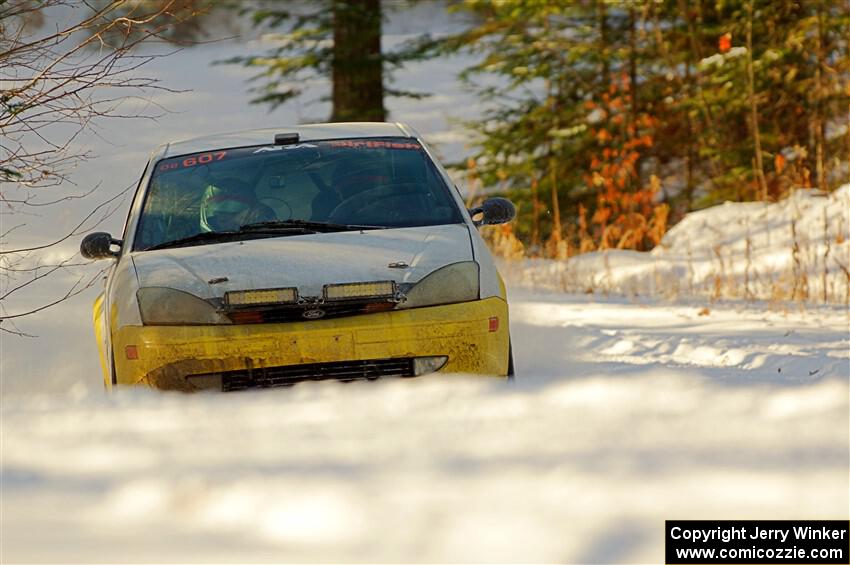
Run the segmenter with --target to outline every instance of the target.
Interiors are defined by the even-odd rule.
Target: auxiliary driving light
[[[392,299],[396,297],[396,284],[392,281],[379,281],[375,282],[363,282],[325,285],[323,291],[325,300],[347,300],[368,298],[381,299]]]
[[[285,304],[297,303],[298,299],[298,292],[297,288],[280,288],[278,289],[269,289],[238,291],[230,291],[224,294],[224,302],[226,306],[233,307],[240,307],[264,305]]]

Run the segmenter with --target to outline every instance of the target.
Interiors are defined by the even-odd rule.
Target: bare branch
[[[85,277],[80,277],[68,290],[62,297],[48,303],[26,311],[10,315],[4,315],[0,316],[0,324],[11,319],[15,319],[31,315],[42,311],[52,307],[66,300],[83,292],[95,284],[95,283],[106,271],[105,267],[99,271],[92,277],[83,284]]]
[[[2,332],[14,335],[21,337],[34,338],[38,336],[26,333],[20,330],[10,322],[6,324],[10,326],[14,329],[10,329],[2,325],[2,321],[0,321],[0,332]]]
[[[174,52],[174,48],[140,55],[137,48],[144,43],[171,44],[169,32],[199,14],[198,6],[206,6],[210,0],[44,0],[0,0],[0,74],[3,78],[0,94],[0,202],[5,216],[33,215],[32,210],[49,210],[51,206],[90,197],[99,187],[78,191],[71,177],[76,167],[94,156],[77,146],[83,133],[99,136],[98,122],[108,119],[159,118],[169,111],[152,98],[155,92],[181,92],[161,85],[156,77],[143,75],[142,67]],[[8,239],[27,224],[17,218],[13,226],[0,232],[0,332],[28,337],[10,321],[48,309],[88,289],[104,271],[91,278],[80,276],[62,295],[29,309],[6,315],[9,299],[17,299],[45,279],[89,264],[80,261],[77,254],[55,258],[45,253],[101,223],[117,211],[134,184],[94,206],[71,229],[47,242],[12,247]],[[73,19],[48,27],[43,25],[49,10],[69,10]]]
[[[86,226],[89,219],[95,216],[101,210],[107,207],[126,194],[135,185],[131,184],[112,197],[100,203],[87,214],[75,227],[60,238],[52,242],[37,246],[7,250],[0,249],[0,256],[11,254],[16,254],[45,249],[59,244],[74,236],[79,235],[83,232],[88,231],[95,226]],[[95,225],[101,223],[115,212],[115,208],[107,210],[106,214],[99,219]]]

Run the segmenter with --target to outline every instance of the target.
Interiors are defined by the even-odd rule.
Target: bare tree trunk
[[[766,201],[768,195],[767,190],[767,186],[764,174],[759,126],[757,105],[755,97],[754,72],[753,67],[752,40],[753,14],[753,0],[749,0],[747,4],[747,10],[748,16],[746,37],[747,57],[747,82],[748,98],[751,111],[751,124],[754,143],[755,163],[755,175],[759,184],[759,200]]]
[[[606,88],[610,82],[610,70],[607,51],[606,51],[609,43],[608,36],[607,10],[604,2],[597,2],[597,14],[599,30],[599,47],[602,60],[602,64],[601,75],[603,83]]]
[[[687,125],[688,129],[686,162],[686,186],[684,192],[686,200],[686,210],[690,211],[693,204],[695,186],[694,169],[699,147],[702,139],[698,132],[694,119],[690,112],[686,112]],[[650,10],[653,18],[654,26],[655,41],[664,62],[670,69],[680,67],[671,58],[662,33],[662,26],[656,9],[650,4]],[[684,69],[684,78],[678,73],[674,74],[678,89],[690,98],[693,87],[694,78],[691,72],[691,60],[685,60],[683,65]]]
[[[353,2],[342,0],[333,0],[334,38],[332,72],[333,91],[332,95],[333,107],[331,121],[383,121],[387,118],[383,100],[383,65],[381,47],[381,21],[382,17],[380,0],[360,0]]]
[[[537,176],[533,176],[531,184],[532,208],[532,246],[538,248],[540,244],[539,225],[539,211],[540,207],[538,195],[538,186],[539,182]]]
[[[632,120],[636,122],[639,106],[637,92],[637,28],[637,20],[634,6],[630,4],[629,11],[629,65],[630,85],[631,107]]]
[[[818,188],[825,191],[828,189],[826,166],[825,145],[825,125],[823,101],[824,99],[822,70],[825,63],[823,44],[823,3],[819,0],[816,7],[817,13],[816,53],[817,57],[817,65],[815,71],[815,87],[814,91],[815,101],[814,105],[816,117],[814,127],[816,154],[816,162],[815,166]]]
[[[697,1],[698,16],[696,22],[688,16],[688,0],[677,0],[680,13],[684,14],[688,28],[688,40],[695,70],[694,82],[700,102],[700,109],[705,123],[707,146],[718,146],[714,116],[703,89],[703,79],[698,64],[703,58],[702,50],[698,40],[699,26],[703,22],[701,2]],[[708,179],[710,183],[714,184],[716,179],[721,173],[716,161],[713,151],[707,158],[707,165],[710,173]]]
[[[548,161],[551,189],[552,208],[553,218],[553,226],[550,238],[554,243],[553,257],[557,257],[558,253],[559,245],[562,240],[562,229],[557,184],[556,159],[554,153],[555,149],[552,143],[548,143],[548,153],[549,158]],[[561,125],[560,121],[561,103],[562,97],[561,84],[558,83],[556,91],[551,80],[547,79],[545,86],[553,118],[553,125],[557,130]],[[544,24],[548,36],[549,30],[549,22],[547,18]],[[602,12],[604,15],[604,7],[601,7]]]
[[[848,100],[847,107],[847,115],[846,132],[845,136],[846,140],[846,148],[847,152],[846,156],[848,169],[850,169],[850,100]],[[844,15],[850,20],[850,0],[846,0],[845,3]],[[845,57],[850,61],[850,41],[845,41]],[[850,288],[848,288],[848,292],[850,292]]]
[[[562,228],[556,177],[555,161],[554,157],[550,157],[549,163],[549,167],[551,187],[551,194],[553,210],[553,239],[556,243],[560,243],[562,239]]]
[[[829,223],[828,219],[827,206],[823,206],[823,233],[825,250],[823,256],[822,285],[822,295],[823,303],[828,303],[828,284],[829,272],[828,261],[831,248],[831,239],[829,229]]]
[[[638,73],[637,66],[638,62],[637,27],[637,19],[634,6],[630,4],[629,11],[629,81],[630,111],[630,121],[637,132],[639,108],[638,89]],[[642,158],[639,156],[635,163],[635,169],[636,177],[634,189],[638,190],[643,186],[642,181]]]

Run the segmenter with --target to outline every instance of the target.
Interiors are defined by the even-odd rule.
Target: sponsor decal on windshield
[[[421,146],[417,143],[397,141],[379,140],[337,140],[327,142],[328,146],[333,147],[338,147],[360,149],[395,149],[420,150]]]
[[[290,145],[273,145],[248,147],[206,152],[165,159],[158,163],[155,170],[155,174],[187,169],[226,160],[270,153],[283,152],[294,149],[318,149],[322,148],[367,149],[413,150],[421,151],[422,147],[415,142],[380,139],[348,139],[346,140],[334,140],[312,143],[302,143]]]
[[[276,145],[261,147],[252,152],[254,154],[277,151],[305,148],[317,148],[318,146],[312,144],[305,143],[299,144]]]

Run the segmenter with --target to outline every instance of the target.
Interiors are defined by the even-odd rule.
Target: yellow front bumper
[[[117,380],[118,384],[145,384],[166,389],[190,389],[185,376],[256,368],[355,360],[446,355],[449,359],[442,372],[472,373],[503,376],[507,374],[509,342],[507,303],[500,298],[490,298],[473,302],[315,321],[274,324],[199,326],[128,326],[120,328],[112,337]],[[490,318],[498,318],[498,329],[491,329]]]

